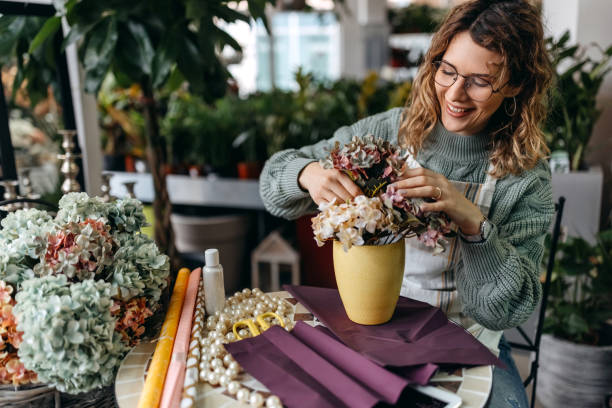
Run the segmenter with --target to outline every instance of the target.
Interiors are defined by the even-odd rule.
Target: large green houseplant
[[[570,35],[568,30],[559,39],[547,38],[547,45],[552,64],[555,71],[555,85],[552,90],[551,104],[544,129],[548,145],[552,150],[562,150],[568,152],[572,170],[578,170],[583,163],[585,150],[587,146],[595,124],[602,112],[597,106],[597,95],[606,76],[612,68],[609,63],[612,56],[612,45],[605,50],[594,44],[589,47],[584,47],[569,44]]]
[[[155,236],[159,245],[175,260],[175,251],[170,221],[171,207],[168,197],[163,169],[167,156],[160,132],[157,92],[169,83],[188,82],[191,91],[210,101],[225,94],[227,73],[218,56],[218,50],[227,45],[239,50],[240,46],[230,35],[215,24],[216,19],[231,22],[239,20],[249,22],[251,17],[265,19],[264,11],[266,4],[273,4],[274,0],[247,0],[250,17],[230,7],[230,2],[223,0],[138,0],[134,1],[112,0],[107,1],[87,0],[55,0],[54,4],[59,14],[48,19],[30,45],[30,52],[35,52],[42,43],[60,29],[61,18],[65,17],[71,27],[65,43],[77,43],[79,57],[85,71],[84,90],[96,94],[109,71],[125,89],[137,83],[143,91],[142,103],[145,121],[145,133],[147,141],[147,155],[153,178],[155,192],[154,209],[156,221]]]
[[[572,238],[567,242],[559,244],[559,255],[556,259],[552,277],[544,327],[545,334],[542,338],[538,390],[538,399],[546,406],[567,406],[600,407],[612,381],[612,340],[609,333],[609,319],[612,319],[612,229],[598,233],[596,245],[592,245],[581,238]],[[560,394],[559,389],[563,389],[567,391]]]

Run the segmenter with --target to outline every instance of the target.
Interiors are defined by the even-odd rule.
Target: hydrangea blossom
[[[119,247],[114,256],[112,267],[112,277],[110,281],[113,289],[113,293],[118,293],[120,298],[125,301],[133,297],[147,296],[151,308],[155,307],[167,282],[166,281],[169,271],[169,258],[160,252],[153,240],[143,234],[120,233],[116,235]]]
[[[59,200],[59,209],[55,220],[60,224],[66,224],[72,222],[81,222],[87,219],[100,220],[98,219],[108,220],[111,204],[104,202],[100,197],[91,197],[86,193],[79,193],[75,192],[66,194]]]
[[[12,297],[13,289],[11,286],[0,280],[0,384],[8,384],[19,385],[37,381],[37,375],[33,371],[27,370],[17,355],[17,348],[21,345],[23,333],[17,330],[17,323],[13,311],[15,301]]]
[[[48,236],[47,250],[41,257],[41,262],[34,267],[35,273],[40,276],[52,274],[64,274],[70,278],[75,278],[80,281],[92,278],[106,266],[111,265],[114,242],[109,233],[110,227],[104,224],[102,220],[87,219],[80,223],[70,222]]]
[[[139,200],[131,198],[120,199],[109,203],[103,201],[98,197],[91,197],[84,193],[68,193],[62,197],[59,203],[59,210],[56,219],[57,223],[64,224],[71,222],[81,222],[87,219],[100,220],[108,221],[111,227],[111,232],[137,232],[147,223],[143,211],[142,203]]]
[[[18,323],[18,329],[24,332],[23,341],[17,354],[26,368],[37,373],[41,381],[53,384],[62,392],[81,392],[108,385],[114,380],[115,372],[128,348],[115,328],[116,322],[111,313],[111,285],[103,281],[86,280],[78,283],[70,283],[65,274],[31,279],[23,283],[22,288],[16,295],[17,304],[14,309]]]
[[[132,346],[136,345],[142,335],[145,331],[144,323],[147,318],[153,315],[153,311],[147,307],[146,298],[141,297],[139,298],[134,298],[127,302],[119,301],[115,301],[111,309],[111,313],[117,320],[115,330],[122,335],[123,341]]]
[[[139,200],[131,198],[125,198],[116,201],[110,204],[109,217],[110,222],[120,230],[127,232],[138,232],[142,227],[146,225],[146,220],[143,212],[143,208],[142,204]]]
[[[381,139],[370,134],[363,137],[354,136],[348,144],[342,146],[337,142],[327,158],[320,161],[322,167],[328,169],[335,168],[343,171],[361,188],[368,197],[373,197],[389,183],[396,181],[402,172],[408,156],[406,152]]]
[[[0,275],[0,279],[17,287],[26,279],[34,277],[33,268],[46,248],[47,236],[55,227],[53,220],[46,212],[35,209],[25,209],[10,213],[1,221],[0,238]]]
[[[345,251],[354,245],[376,244],[380,238],[387,237],[394,233],[394,227],[398,221],[393,213],[383,205],[382,201],[377,197],[369,198],[362,195],[349,202],[338,204],[332,203],[324,203],[319,206],[320,213],[311,220],[317,244],[321,247],[327,239],[337,239],[342,243]]]
[[[426,245],[435,248],[434,253],[443,251],[444,238],[451,234],[451,222],[445,213],[424,212],[421,207],[426,201],[420,198],[406,199],[389,184],[397,180],[405,168],[411,168],[419,166],[409,155],[389,143],[370,135],[361,138],[355,135],[349,143],[342,147],[337,142],[327,158],[321,161],[323,168],[335,168],[348,174],[361,188],[366,196],[359,196],[346,203],[323,203],[318,209],[322,212],[313,219],[313,228],[316,242],[320,247],[327,239],[338,239],[347,251],[352,245],[378,245],[390,243],[414,234]]]
[[[169,270],[169,258],[161,253],[153,241],[139,232],[145,221],[141,203],[134,199],[119,200],[113,203],[106,203],[82,193],[70,193],[61,198],[59,213],[54,220],[43,210],[22,210],[9,214],[2,223],[0,231],[0,344],[0,382],[25,383],[39,379],[67,392],[82,392],[112,382],[118,365],[129,346],[136,344],[144,331],[144,323],[157,308],[162,289],[166,287]],[[16,291],[17,305],[12,296],[13,287]]]

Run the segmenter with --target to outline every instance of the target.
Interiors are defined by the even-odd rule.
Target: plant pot
[[[262,166],[260,162],[238,162],[237,167],[238,179],[258,179],[262,169]]]
[[[574,343],[548,335],[542,335],[540,350],[540,365],[538,373],[537,396],[539,401],[546,407],[578,407],[587,408],[592,407],[601,408],[605,395],[610,392],[610,384],[612,384],[612,346],[593,346]]]
[[[377,246],[354,246],[345,252],[342,245],[338,240],[333,242],[333,261],[336,280],[340,296],[346,312],[350,320],[356,323],[366,325],[375,325],[384,323],[390,320],[392,316],[399,297],[404,270],[405,248],[404,239],[393,244]]]

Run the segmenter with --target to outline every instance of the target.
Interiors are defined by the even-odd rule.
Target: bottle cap
[[[205,252],[205,266],[210,267],[218,266],[219,264],[219,252],[218,250],[213,248],[214,249],[207,249]]]

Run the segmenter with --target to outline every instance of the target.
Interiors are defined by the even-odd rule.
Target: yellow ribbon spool
[[[277,319],[281,327],[285,327],[284,321],[277,313],[273,312],[267,312],[257,316],[256,319],[256,323],[252,319],[246,319],[236,322],[233,326],[233,332],[238,340],[242,340],[244,338],[239,335],[239,331],[242,327],[246,327],[250,332],[252,337],[254,337],[269,329],[270,325],[265,319],[269,317],[273,317]],[[261,331],[255,324],[257,323],[261,329]]]

